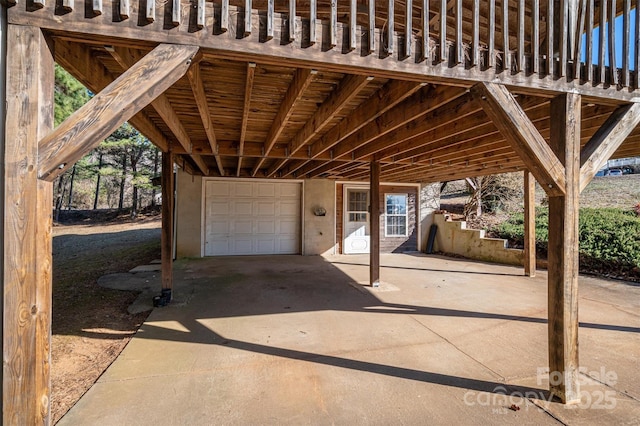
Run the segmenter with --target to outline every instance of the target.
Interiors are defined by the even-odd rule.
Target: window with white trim
[[[407,206],[408,202],[408,198],[407,194],[385,194],[385,236],[407,236],[408,226],[408,210]]]

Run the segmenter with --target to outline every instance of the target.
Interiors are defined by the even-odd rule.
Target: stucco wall
[[[485,238],[483,230],[466,229],[466,223],[463,221],[448,221],[445,215],[440,213],[434,215],[434,222],[438,227],[435,243],[435,250],[441,252],[460,255],[470,259],[482,260],[483,261],[516,265],[523,265],[523,250],[519,249],[510,249],[506,248],[507,240],[492,238]]]
[[[302,218],[304,231],[303,236],[303,253],[306,255],[312,255],[335,254],[335,240],[334,236],[335,230],[335,182],[327,179],[304,180],[304,197],[303,201],[304,209]],[[317,208],[324,208],[327,213],[323,216],[317,216],[315,212]]]
[[[420,203],[419,213],[420,217],[420,221],[421,243],[419,249],[422,252],[426,252],[429,230],[434,221],[435,212],[440,209],[440,183],[431,183],[427,184],[421,184],[419,197]]]
[[[188,257],[200,257],[202,244],[201,240],[202,236],[201,229],[202,199],[202,177],[189,175],[181,169],[178,170],[176,181],[176,233],[175,237],[176,241],[176,254],[177,258]]]

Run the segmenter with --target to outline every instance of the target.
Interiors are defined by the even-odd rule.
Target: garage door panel
[[[253,232],[253,221],[249,220],[236,220],[232,222],[234,225],[232,228],[232,233],[239,234],[251,235]]]
[[[259,182],[205,181],[205,255],[295,254],[300,253],[301,239],[301,183]]]
[[[263,220],[259,220],[261,221],[257,221],[257,233],[260,234],[265,235],[263,234],[271,235],[275,234],[276,230],[276,224],[274,220],[267,221]]]
[[[244,200],[242,201],[237,201],[233,202],[233,211],[236,216],[249,216],[253,215],[253,202]]]
[[[280,215],[292,216],[295,217],[299,216],[299,211],[300,207],[298,202],[292,201],[281,201],[280,204]]]
[[[224,182],[208,182],[207,189],[207,195],[212,198],[219,197],[228,197],[230,194],[231,189],[232,189],[230,185]]]
[[[257,244],[256,250],[256,254],[272,254],[276,252],[276,248],[274,239],[268,239],[270,240],[265,240],[263,241],[259,240],[255,243]]]
[[[230,184],[230,186],[235,185],[234,192],[229,194],[229,197],[234,197],[236,198],[240,197],[251,198],[253,195],[253,188],[252,183],[248,182],[244,183],[240,182]]]
[[[276,196],[276,184],[272,183],[255,183],[255,189],[254,194],[258,197],[265,197],[272,198]]]
[[[284,235],[297,235],[298,233],[298,226],[297,222],[293,221],[281,221],[280,224],[280,230],[279,234]]]
[[[280,196],[286,198],[299,198],[300,194],[300,188],[299,184],[296,184],[286,183],[281,185],[280,186]]]

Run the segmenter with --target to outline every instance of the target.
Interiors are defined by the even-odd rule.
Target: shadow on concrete
[[[139,333],[137,337],[156,339],[160,338],[169,341],[218,345],[246,351],[290,359],[303,361],[398,378],[435,384],[482,392],[519,396],[528,395],[541,400],[549,401],[552,397],[548,390],[523,386],[430,372],[350,359],[329,355],[325,355],[264,345],[225,338],[211,330],[196,320],[180,324],[190,331],[171,330],[146,324],[144,333]]]
[[[477,275],[500,276],[506,276],[521,277],[525,274],[515,274],[495,272],[467,271],[459,270],[436,269],[424,268],[397,266],[384,265],[383,268],[395,269],[404,270],[410,270],[431,272],[452,273],[466,274]],[[349,265],[356,266],[369,266],[358,263],[342,262],[334,261],[333,264]],[[473,260],[468,260],[468,262],[473,262]]]
[[[170,307],[155,311],[152,319],[143,325],[135,338],[222,346],[257,353],[394,377],[497,394],[516,395],[535,395],[542,400],[551,397],[546,390],[394,366],[356,360],[338,356],[277,347],[224,337],[203,324],[202,320],[320,311],[360,312],[369,314],[431,316],[476,320],[482,319],[546,324],[547,319],[503,313],[485,312],[384,302],[355,282],[353,278],[337,268],[335,264],[365,266],[357,263],[327,261],[319,257],[281,256],[277,258],[262,256],[195,259],[177,263],[175,301]],[[639,328],[602,324],[580,323],[581,327],[637,333]],[[171,321],[181,324],[183,330],[154,325],[154,321]],[[431,272],[444,272],[433,268],[405,268],[399,265],[398,269]],[[474,271],[443,271],[450,273],[463,273],[473,277]],[[257,317],[256,326],[261,323]]]

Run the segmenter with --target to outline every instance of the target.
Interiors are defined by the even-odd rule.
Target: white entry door
[[[344,236],[343,253],[348,254],[370,253],[370,235],[369,212],[370,198],[368,189],[358,188],[345,188]]]
[[[205,182],[205,248],[204,252],[206,256],[267,254],[299,254],[301,246],[301,182],[244,181],[224,180],[211,180]]]

